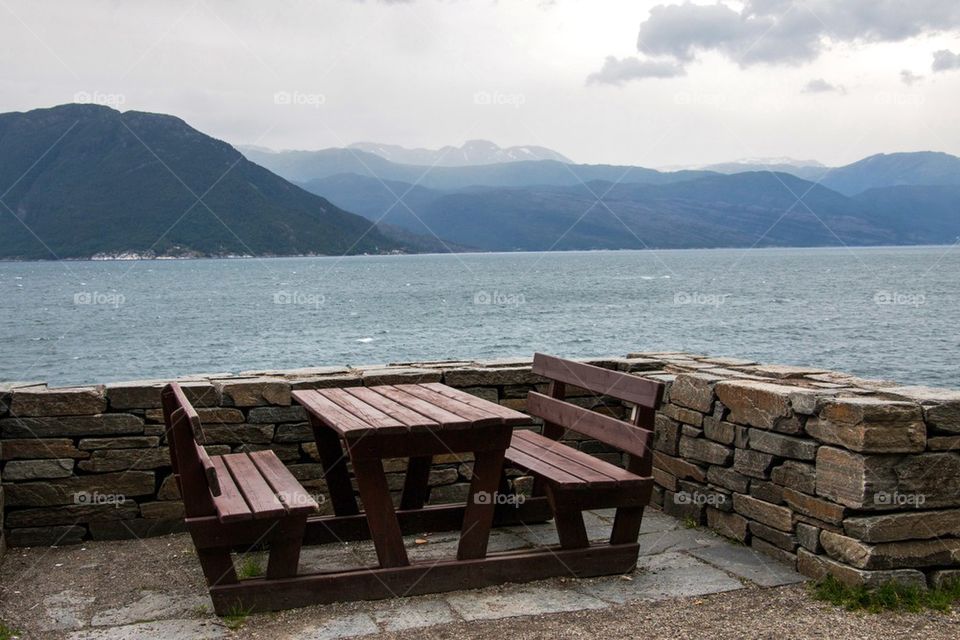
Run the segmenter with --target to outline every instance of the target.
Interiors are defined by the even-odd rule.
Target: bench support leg
[[[419,509],[424,506],[426,499],[432,456],[423,456],[421,457],[413,457],[409,459],[400,505],[401,510]]]
[[[208,586],[236,584],[238,580],[231,555],[230,548],[215,548],[197,549],[197,555],[207,582]]]
[[[571,510],[560,508],[555,508],[555,522],[560,542],[561,548],[568,549],[584,548],[589,546],[589,542],[584,523],[582,513],[578,510]]]
[[[334,431],[318,421],[315,417],[311,416],[311,421],[318,450],[324,470],[324,475],[334,512],[337,516],[355,515],[359,513],[358,505],[354,496],[347,466],[347,459],[338,435]]]
[[[610,544],[624,544],[637,542],[642,521],[643,507],[621,507],[616,510],[615,519],[610,540]]]
[[[353,460],[355,474],[372,540],[375,546],[381,568],[398,567],[410,564],[402,541],[402,533],[390,495],[381,460],[377,459]]]
[[[276,578],[291,577],[297,575],[301,548],[304,536],[306,521],[306,516],[301,516],[284,518],[278,521],[270,537],[270,550],[266,574],[266,578]]]
[[[497,493],[503,472],[504,450],[490,450],[476,452],[472,479],[463,521],[461,537],[458,548],[457,560],[480,559],[485,557],[497,500]]]

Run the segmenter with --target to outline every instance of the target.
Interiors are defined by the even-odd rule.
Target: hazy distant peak
[[[466,141],[461,147],[447,146],[438,149],[410,148],[394,145],[370,142],[360,142],[349,145],[350,148],[368,152],[395,163],[404,164],[438,166],[472,166],[534,160],[551,160],[570,164],[571,160],[559,153],[548,148],[532,145],[514,146],[505,148],[487,140],[478,139]]]

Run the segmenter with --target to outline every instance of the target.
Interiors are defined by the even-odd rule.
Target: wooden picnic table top
[[[292,391],[293,398],[310,413],[344,438],[349,440],[373,435],[392,435],[460,430],[484,426],[516,426],[530,423],[530,416],[439,383],[425,383],[301,390]]]

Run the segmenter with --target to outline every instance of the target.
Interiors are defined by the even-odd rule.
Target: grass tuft
[[[243,579],[257,577],[264,575],[264,570],[262,565],[260,559],[254,556],[244,556],[239,564],[237,571],[238,578]]]
[[[0,621],[0,640],[18,640],[20,637],[19,632],[9,627],[2,621]]]
[[[878,587],[852,586],[845,585],[832,576],[828,576],[811,587],[815,599],[843,607],[851,611],[861,610],[876,613],[887,611],[916,613],[927,609],[945,612],[949,611],[960,602],[960,580],[942,587],[930,589],[893,582],[888,582]]]
[[[221,617],[222,624],[231,630],[237,630],[244,625],[252,610],[253,609],[243,609],[238,605],[234,605],[227,614]]]

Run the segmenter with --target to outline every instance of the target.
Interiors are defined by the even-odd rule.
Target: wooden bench
[[[638,537],[644,508],[649,502],[652,490],[652,441],[655,413],[662,400],[663,384],[628,374],[537,353],[534,358],[533,372],[551,380],[547,393],[530,392],[527,399],[527,413],[543,419],[543,434],[523,430],[515,432],[505,458],[514,465],[530,471],[535,477],[534,496],[546,496],[552,509],[562,549],[584,549],[590,547],[582,515],[583,510],[616,507],[616,515],[609,541],[611,545],[636,544]],[[578,387],[601,397],[613,398],[633,405],[632,416],[625,421],[578,406],[565,400],[567,387]],[[629,454],[625,469],[558,442],[569,429]]]
[[[269,579],[296,575],[307,516],[318,509],[318,504],[293,476],[271,450],[210,456],[195,438],[203,430],[198,415],[177,383],[171,383],[162,390],[162,404],[174,475],[184,503],[187,527],[193,538],[208,586],[236,584],[238,579],[230,552],[268,545],[270,551],[266,575]]]

